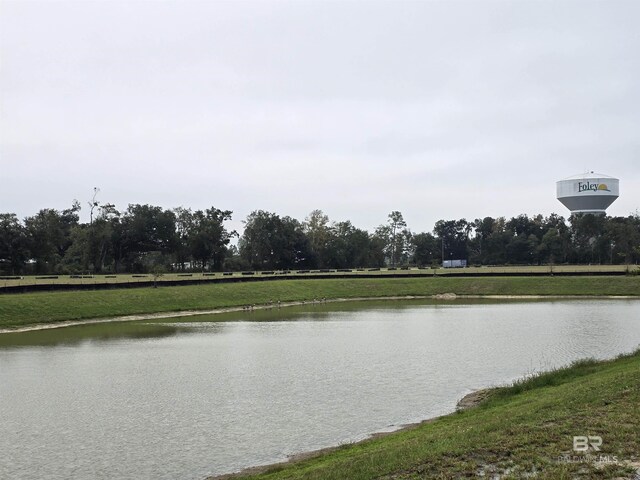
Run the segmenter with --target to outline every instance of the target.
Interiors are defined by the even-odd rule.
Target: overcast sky
[[[607,210],[610,215],[628,215],[640,208],[640,1],[471,1],[467,2],[223,1],[0,1],[1,104],[0,211],[26,217],[45,207],[64,209],[76,198],[83,203],[82,220],[88,220],[87,204],[94,186],[100,187],[99,201],[114,203],[122,211],[131,203],[202,209],[213,206],[234,211],[234,229],[252,210],[263,209],[303,220],[312,209],[321,209],[335,221],[349,219],[357,226],[372,230],[393,210],[400,210],[413,231],[429,231],[437,220],[555,212],[568,217],[568,212],[555,198],[555,181],[590,169],[620,178],[620,198]]]

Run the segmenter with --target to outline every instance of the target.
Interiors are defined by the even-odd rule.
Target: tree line
[[[314,210],[303,221],[261,210],[254,211],[245,219],[242,236],[224,226],[232,217],[232,211],[213,208],[193,211],[187,208],[164,209],[158,206],[134,204],[121,213],[111,204],[91,204],[91,222],[82,224],[79,219],[80,203],[74,202],[68,210],[42,209],[36,214],[21,220],[13,213],[0,214],[0,273],[7,275],[33,274],[116,273],[140,273],[158,271],[215,271],[313,269],[335,269],[441,265],[443,260],[467,260],[469,265],[534,265],[559,263],[582,264],[608,264],[637,263],[640,258],[640,214],[619,217],[585,214],[573,215],[567,219],[553,213],[547,217],[520,215],[509,219],[488,217],[472,220],[439,220],[430,232],[412,233],[399,210],[391,212],[384,223],[371,232],[354,226],[350,221],[331,221],[321,210]]]

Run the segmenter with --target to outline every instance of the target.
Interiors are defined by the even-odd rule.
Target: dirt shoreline
[[[349,443],[300,453],[291,455],[284,461],[268,464],[248,467],[237,472],[211,476],[204,480],[232,480],[250,475],[256,475],[264,473],[272,469],[285,466],[289,464],[309,459],[333,452],[347,445],[355,445],[375,439],[382,438],[400,432],[415,429],[425,424],[432,423],[455,412],[426,419],[418,422],[402,425],[397,429],[391,431],[377,432],[370,435],[366,438],[357,442]],[[461,411],[470,409],[475,407],[482,403],[490,395],[491,387],[473,391],[467,394],[459,400],[456,406],[456,411]]]
[[[639,299],[634,296],[609,296],[587,295],[458,295],[453,292],[433,295],[413,295],[401,296],[367,297],[337,298],[320,301],[299,301],[283,302],[279,304],[263,304],[250,307],[254,310],[263,310],[295,306],[358,301],[431,299],[442,300],[475,299],[521,299],[525,300],[544,299],[552,300],[557,299]],[[15,328],[0,328],[0,334],[14,333],[61,328],[74,326],[104,323],[149,320],[153,320],[165,318],[178,318],[190,316],[219,314],[246,311],[247,305],[204,310],[189,310],[127,315],[121,316],[61,321],[49,323],[41,323]]]

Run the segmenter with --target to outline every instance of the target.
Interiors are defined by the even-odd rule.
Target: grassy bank
[[[531,277],[433,278],[317,279],[284,280],[264,282],[254,282],[149,288],[84,291],[67,291],[1,295],[0,300],[0,328],[13,328],[33,324],[147,313],[212,309],[253,304],[263,304],[273,301],[294,301],[319,299],[421,295],[427,296],[450,292],[462,295],[617,295],[640,296],[640,276],[585,277],[550,277]]]
[[[479,407],[446,416],[412,429],[353,445],[341,447],[332,452],[306,460],[272,467],[265,472],[249,478],[276,479],[431,479],[472,478],[601,479],[636,478],[636,472],[640,472],[640,455],[638,435],[640,431],[640,351],[609,362],[581,361],[568,368],[546,373],[515,385],[490,391],[489,396]],[[601,436],[601,451],[573,452],[573,436]]]
[[[459,268],[418,268],[414,267],[397,269],[386,268],[376,269],[349,269],[338,271],[334,269],[324,270],[295,270],[287,271],[286,275],[303,278],[312,278],[319,275],[331,275],[336,277],[364,275],[369,276],[373,275],[382,277],[400,274],[421,276],[434,274],[442,276],[451,275],[456,276],[462,274],[467,276],[492,274],[523,275],[558,273],[571,274],[600,274],[633,273],[638,271],[639,265],[545,265],[541,266],[490,266]],[[60,275],[0,276],[0,289],[7,287],[43,285],[105,285],[133,284],[154,281],[153,274],[127,274],[103,275]],[[212,280],[235,278],[247,278],[248,272],[255,278],[267,278],[278,277],[286,272],[279,271],[256,271],[246,272],[166,273],[156,279],[158,283],[181,282],[208,282]]]

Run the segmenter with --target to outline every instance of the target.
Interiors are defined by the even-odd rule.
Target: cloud
[[[89,198],[95,185],[101,187],[101,200],[126,208],[127,203],[153,203],[167,207],[216,207],[234,210],[237,223],[253,209],[268,209],[302,219],[312,209],[321,208],[335,220],[351,219],[355,225],[371,229],[383,222],[390,210],[402,210],[414,230],[430,229],[437,219],[567,211],[554,198],[555,181],[589,168],[621,177],[621,197],[609,211],[623,216],[639,208],[637,195],[640,117],[640,57],[633,54],[640,46],[635,20],[640,12],[637,2],[253,2],[109,2],[5,2],[0,20],[1,170],[0,209],[27,216],[44,207],[65,208],[73,198]]]

